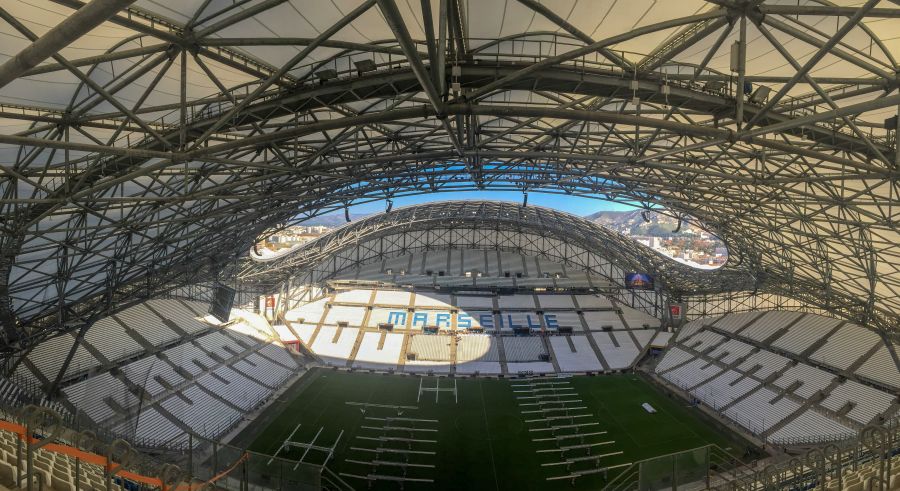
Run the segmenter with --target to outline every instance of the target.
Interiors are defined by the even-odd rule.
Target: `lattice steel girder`
[[[0,66],[0,88],[21,76],[47,58],[52,56],[65,47],[134,2],[134,0],[94,0],[78,10],[27,47]]]
[[[204,256],[237,255],[265,229],[356,202],[437,191],[471,189],[534,190],[635,201],[700,221],[728,242],[733,261],[765,287],[797,297],[815,297],[828,311],[874,326],[895,329],[900,295],[895,208],[899,189],[895,136],[878,121],[863,121],[858,114],[871,109],[898,107],[894,57],[863,23],[858,27],[874,40],[868,53],[805,21],[804,16],[829,15],[841,26],[840,17],[895,18],[897,10],[720,2],[725,8],[649,25],[615,37],[595,40],[569,23],[550,4],[522,1],[567,32],[525,32],[488,42],[469,43],[464,2],[442,1],[437,29],[425,44],[402,34],[410,31],[391,1],[382,2],[402,43],[389,39],[365,44],[329,38],[231,38],[226,28],[282,3],[273,0],[211,9],[208,1],[185,26],[136,7],[109,20],[143,35],[149,46],[135,50],[124,42],[103,55],[41,66],[24,73],[35,74],[87,66],[89,78],[98,64],[140,60],[103,87],[102,97],[113,104],[120,88],[168,56],[137,104],[106,113],[88,111],[101,97],[75,98],[65,110],[0,104],[0,116],[39,123],[16,135],[0,136],[0,143],[21,145],[17,158],[0,166],[0,287],[15,296],[15,305],[0,301],[0,320],[9,331],[55,327],[101,304],[118,280],[138,281],[154,262],[181,267]],[[813,90],[781,104],[742,103],[744,119],[764,126],[737,132],[734,90],[707,88],[705,81],[731,82],[731,76],[705,67],[742,17],[822,50],[863,73],[856,77],[816,77],[794,59],[794,74],[743,74],[752,83],[802,84]],[[339,51],[306,66],[306,75],[290,76],[290,65],[275,66],[241,52],[240,46],[334,47]],[[367,73],[340,72],[337,79],[319,84],[311,74],[330,63],[349,62],[360,55],[391,55],[391,61]],[[612,50],[619,44],[666,30],[678,32],[637,59],[638,74]],[[179,56],[179,103],[145,105],[149,93]],[[194,58],[220,92],[203,98],[187,97],[185,60]],[[708,36],[716,41],[699,66],[678,62],[681,49]],[[530,63],[516,57],[515,45],[549,42],[557,56],[542,54]],[[233,68],[255,80],[247,85],[226,86],[210,62]],[[136,117],[172,111],[177,124],[141,123]],[[461,84],[458,102],[444,103],[450,79]],[[104,260],[117,265],[112,281],[95,270]],[[179,146],[168,152],[161,141],[146,138],[155,133]],[[85,5],[77,0],[52,0],[77,9]],[[456,124],[435,120],[446,113]],[[59,287],[60,295],[40,293]],[[457,65],[462,74],[446,76]]]

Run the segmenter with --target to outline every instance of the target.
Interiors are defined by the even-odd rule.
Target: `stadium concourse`
[[[819,489],[860,491],[900,489],[900,152],[898,148],[900,4],[893,0],[631,0],[241,0],[25,0],[0,2],[0,458],[0,489],[104,490],[289,489],[503,489]],[[575,202],[631,208],[647,222],[657,213],[723,241],[729,260],[715,270],[677,262],[629,236],[568,212]],[[302,245],[264,254],[256,245],[313,218],[335,216],[348,222]],[[551,195],[553,208],[536,206],[534,197]],[[359,205],[380,211],[354,220]]]

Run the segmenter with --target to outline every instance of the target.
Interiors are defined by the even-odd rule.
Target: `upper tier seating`
[[[109,361],[113,361],[130,357],[144,350],[143,346],[137,342],[134,338],[125,331],[124,327],[112,318],[108,317],[99,320],[90,327],[86,332],[84,338],[85,343],[89,344],[104,357]]]
[[[377,290],[374,301],[374,305],[387,306],[407,306],[410,304],[412,293],[407,291]]]
[[[350,290],[340,291],[335,294],[333,299],[333,303],[363,304],[364,305],[369,303],[371,295],[371,290],[363,290],[356,289]]]
[[[287,311],[284,315],[285,319],[292,322],[298,322],[302,321],[306,323],[315,324],[319,323],[324,313],[328,299],[323,298],[302,305],[298,308]]]
[[[541,309],[561,309],[574,310],[575,307],[573,299],[571,295],[538,295],[537,298],[540,305]]]
[[[149,342],[154,345],[161,345],[179,338],[179,334],[167,327],[161,318],[148,309],[146,305],[140,304],[118,313],[115,317],[121,321],[126,327],[132,329]]]
[[[432,308],[451,309],[451,301],[450,296],[445,294],[417,292],[415,296],[414,303],[416,308],[425,308],[427,307]]]
[[[625,325],[624,325],[616,312],[610,311],[587,311],[583,313],[583,317],[589,330],[594,331],[598,331],[606,327],[617,330],[625,329]]]
[[[787,311],[767,311],[766,313],[740,332],[741,336],[760,342],[763,342],[778,331],[786,327],[792,322],[804,314],[799,312]]]
[[[835,327],[841,323],[841,320],[812,315],[806,315],[802,319],[791,326],[787,333],[777,338],[772,344],[772,346],[798,355],[802,353],[816,342],[826,336]]]
[[[575,302],[576,300],[580,309],[612,309],[613,307],[612,302],[607,297],[600,295],[574,295]]]
[[[829,337],[825,344],[812,354],[810,358],[816,361],[845,371],[862,356],[868,352],[878,344],[882,343],[881,337],[874,332],[852,324],[845,324]]]
[[[461,295],[457,295],[456,300],[456,305],[461,309],[470,309],[477,308],[489,310],[493,308],[493,296],[485,295],[471,295],[465,296]]]
[[[642,311],[626,306],[620,304],[619,306],[622,311],[622,316],[629,329],[640,329],[644,328],[653,329],[657,329],[660,327],[661,323],[660,319],[654,317]]]
[[[896,369],[897,365],[886,346],[882,346],[857,369],[856,373],[861,376],[873,381],[881,383],[896,389],[900,390],[900,370]]]
[[[355,327],[362,327],[367,310],[363,307],[340,306],[336,305],[329,309],[322,324],[331,325],[347,325]]]
[[[175,386],[184,381],[183,377],[177,373],[169,363],[155,356],[149,356],[136,361],[122,367],[122,373],[132,384],[145,390],[152,396],[157,396],[163,393],[168,389],[159,382],[158,378],[162,379],[171,386]]]
[[[509,310],[519,309],[532,310],[535,308],[534,299],[532,295],[516,294],[518,295],[503,295],[498,297],[498,304],[500,309]]]
[[[716,319],[699,319],[696,321],[700,324],[710,324],[720,329],[734,333],[741,329],[750,322],[762,315],[762,312],[747,312],[743,313],[739,313],[726,315]]]

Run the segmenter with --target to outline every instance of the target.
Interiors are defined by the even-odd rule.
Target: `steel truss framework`
[[[646,246],[577,216],[546,208],[502,202],[478,201],[432,203],[404,208],[357,222],[302,246],[284,256],[267,260],[247,260],[239,275],[241,291],[280,292],[285,306],[289,309],[317,298],[326,281],[341,273],[378,260],[429,250],[458,249],[502,250],[546,258],[608,279],[612,287],[608,292],[624,303],[661,318],[669,301],[687,302],[689,319],[757,309],[786,309],[823,313],[821,309],[801,299],[760,291],[760,286],[744,267],[731,265],[715,270],[701,270],[672,261]],[[649,271],[656,277],[658,287],[655,292],[626,290],[624,275],[633,271]]]
[[[51,0],[79,12],[66,26],[39,37],[7,10],[0,9],[0,20],[34,44],[0,67],[0,92],[12,81],[43,74],[75,75],[79,84],[67,108],[0,103],[0,119],[30,123],[28,130],[0,135],[0,144],[17,147],[14,160],[0,162],[0,303],[5,351],[14,351],[61,330],[78,328],[129,302],[192,283],[220,279],[263,231],[358,202],[439,191],[499,189],[583,195],[665,208],[670,213],[697,221],[726,241],[738,267],[760,288],[888,332],[900,327],[900,237],[896,225],[900,169],[894,129],[860,115],[900,106],[896,60],[864,21],[900,18],[895,2],[870,0],[855,8],[814,2],[803,6],[739,0],[717,0],[698,13],[641,26],[615,36],[595,39],[566,21],[562,12],[533,0],[518,2],[559,28],[487,40],[469,37],[464,1],[421,2],[425,39],[414,39],[394,0],[365,0],[310,38],[229,37],[229,27],[278,7],[284,0],[217,6],[207,1],[183,24],[118,0]],[[104,21],[134,33],[100,55],[68,60],[58,51]],[[790,69],[788,76],[748,72],[747,32],[754,28]],[[336,35],[373,9],[378,9],[393,38],[369,43],[349,42]],[[735,74],[709,69],[710,62],[732,37],[739,41]],[[198,69],[216,88],[215,94],[189,98],[187,66]],[[178,102],[154,103],[154,88],[167,75],[179,79]],[[660,33],[671,34],[647,53],[625,53],[616,46]],[[266,46],[296,48],[288,62],[273,63],[245,51]],[[862,76],[816,76],[815,68],[827,55]],[[773,94],[758,101],[739,95],[746,81],[771,86]],[[672,276],[666,287],[685,295],[712,287]],[[701,63],[679,62],[687,47],[709,44]],[[146,88],[136,101],[123,102],[119,95],[140,80]],[[850,32],[867,34],[872,49],[862,50],[845,39]],[[219,75],[218,66],[242,73],[250,82],[229,83]],[[784,38],[813,51],[796,58]],[[832,27],[822,29],[810,16],[825,16]],[[311,62],[311,53],[328,48],[331,55]],[[111,66],[113,75],[100,77],[100,68]],[[736,286],[712,283],[730,292]]]

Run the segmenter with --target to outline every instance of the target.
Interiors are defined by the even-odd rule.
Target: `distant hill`
[[[333,228],[340,226],[347,222],[343,213],[332,213],[315,217],[303,222],[299,223],[299,225],[310,226],[325,226]],[[357,221],[366,217],[371,216],[371,214],[355,214],[351,213],[350,215],[351,221]]]
[[[664,237],[681,235],[688,227],[683,227],[678,234],[672,233],[678,226],[677,220],[665,215],[653,212],[648,213],[649,222],[645,221],[640,210],[631,211],[601,211],[585,216],[586,219],[616,231],[627,232],[632,235],[655,236]]]

